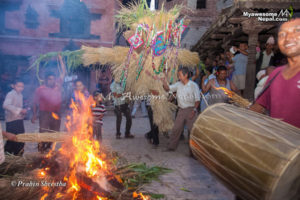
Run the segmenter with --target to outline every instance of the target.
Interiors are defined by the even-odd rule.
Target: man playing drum
[[[265,87],[266,87],[262,94],[258,97],[256,102],[250,109],[259,113],[263,113],[265,109],[269,110],[271,117],[281,119],[286,122],[299,128],[300,128],[300,82],[300,18],[296,18],[283,24],[282,25],[279,30],[278,37],[278,45],[282,53],[286,55],[288,60],[288,64],[284,66],[279,67],[272,72],[269,77]]]

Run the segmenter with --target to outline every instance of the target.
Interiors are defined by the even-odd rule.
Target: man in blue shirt
[[[240,52],[234,56],[232,60],[234,65],[233,79],[233,82],[236,86],[240,92],[242,95],[242,93],[245,88],[246,76],[246,72],[248,60],[248,51],[247,53],[248,45],[245,43],[240,43],[239,48],[235,47],[234,46],[235,51],[236,51]]]

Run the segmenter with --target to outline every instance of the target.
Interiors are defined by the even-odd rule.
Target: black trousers
[[[22,155],[24,151],[24,143],[19,142],[7,141],[4,148],[5,152],[7,152],[16,155]],[[15,134],[15,135],[20,134],[25,132],[24,125],[24,124],[23,120],[14,120],[16,121],[7,122],[6,125],[6,132],[9,132]]]
[[[59,119],[54,119],[52,115],[52,112],[44,111],[40,111],[39,114],[39,125],[40,129],[39,131],[40,133],[47,132],[58,132],[60,129],[61,120]],[[38,144],[38,150],[41,152],[43,152],[51,148],[52,143],[50,142],[43,142]],[[56,113],[57,115],[59,114],[57,113]]]
[[[148,115],[150,124],[150,128],[151,128],[150,132],[147,133],[147,138],[151,140],[153,144],[158,145],[159,143],[159,129],[157,125],[155,124],[154,123],[153,116],[153,112],[151,106],[147,106]]]
[[[95,123],[94,121],[93,126],[93,137],[97,138],[95,139],[98,140],[100,143],[102,140],[102,125],[98,123]]]
[[[119,106],[115,106],[115,111],[114,109],[117,118],[116,123],[116,133],[117,135],[121,135],[120,128],[122,120],[122,112],[125,115],[126,119],[126,128],[125,135],[129,135],[130,134],[130,130],[132,125],[132,121],[130,109],[127,103]]]

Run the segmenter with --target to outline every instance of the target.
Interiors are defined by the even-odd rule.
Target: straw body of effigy
[[[286,123],[255,112],[251,111],[228,104],[216,104],[207,108],[198,118],[194,124],[190,138],[190,144],[193,154],[215,175],[231,190],[243,199],[252,200],[281,200],[285,199],[293,200],[300,199],[300,129]]]
[[[131,96],[138,98],[146,96],[150,98],[151,104],[153,108],[154,119],[159,128],[162,132],[171,130],[173,123],[172,111],[177,107],[167,101],[167,94],[164,90],[161,78],[164,78],[165,74],[161,74],[158,76],[154,76],[152,65],[152,55],[144,55],[143,62],[143,70],[140,72],[136,71],[138,67],[137,62],[137,58],[141,55],[134,51],[132,57],[136,58],[129,61],[128,76],[124,93],[130,93]],[[129,48],[122,47],[106,48],[101,47],[97,48],[86,47],[82,47],[83,53],[83,61],[84,65],[97,64],[97,63],[106,64],[111,64],[114,77],[116,81],[120,79]],[[197,53],[182,49],[179,50],[177,59],[174,59],[177,55],[174,49],[169,51],[169,57],[168,66],[175,66],[172,73],[167,73],[167,79],[172,81],[174,84],[177,80],[177,73],[178,65],[181,65],[191,67],[195,67],[200,61]],[[159,66],[162,61],[162,57],[155,57],[153,61],[156,66]],[[158,98],[151,98],[151,89],[159,92]]]
[[[88,66],[100,64],[101,65],[108,65],[112,66],[112,71],[115,81],[120,82],[125,91],[123,92],[131,92],[131,95],[138,96],[151,95],[151,90],[155,90],[159,92],[159,96],[165,96],[166,92],[164,91],[161,79],[165,77],[170,84],[177,82],[177,71],[179,66],[184,66],[192,68],[198,66],[200,62],[199,56],[197,52],[192,52],[186,49],[181,49],[181,44],[182,36],[190,20],[185,19],[181,12],[182,6],[175,5],[173,8],[166,10],[163,7],[159,10],[151,11],[148,6],[145,0],[138,0],[126,5],[128,6],[121,5],[115,17],[120,30],[128,30],[122,34],[131,43],[129,47],[116,46],[111,48],[100,47],[98,48],[83,46],[76,52],[68,52],[64,54],[67,61],[67,65],[74,66],[68,68],[73,69],[81,65]],[[161,98],[160,101],[153,100],[151,104],[155,107],[153,111],[155,122],[161,131],[168,131],[173,124],[173,120],[157,120],[160,119],[173,119],[170,111],[174,110],[174,105],[169,104],[166,99]],[[37,70],[43,59],[48,59],[54,56],[58,56],[55,52],[48,55],[40,57],[32,66],[37,66]]]
[[[86,47],[84,46],[80,49],[83,51],[82,58],[84,65],[88,66],[92,64],[108,64],[112,65],[112,70],[115,81],[125,82],[126,86],[124,92],[136,97],[147,96],[151,96],[151,90],[156,90],[159,94],[159,99],[150,99],[154,117],[154,121],[161,131],[167,131],[171,129],[173,125],[173,112],[176,107],[164,98],[168,94],[163,90],[162,78],[166,78],[170,84],[177,82],[177,72],[178,66],[196,67],[200,62],[199,56],[197,52],[192,52],[186,49],[181,49],[180,46],[181,35],[185,28],[189,22],[183,19],[177,20],[180,14],[181,6],[176,6],[169,10],[162,9],[154,11],[150,11],[144,1],[138,1],[138,3],[131,3],[125,7],[123,5],[116,16],[116,20],[120,27],[124,26],[130,29],[122,34],[127,40],[137,34],[140,36],[144,44],[137,48],[120,47],[106,48],[101,47],[97,48]],[[159,44],[164,43],[165,47],[161,54],[157,55],[155,48],[157,40]],[[159,33],[163,40],[159,43]],[[158,44],[157,49],[162,48],[162,46]]]
[[[18,143],[19,142],[62,142],[68,138],[71,137],[65,133],[60,132],[56,133],[57,132],[53,133],[49,132],[50,133],[28,133],[20,134],[16,135]]]

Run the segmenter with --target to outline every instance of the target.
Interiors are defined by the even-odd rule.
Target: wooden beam
[[[240,35],[243,34],[242,27],[240,26],[236,27],[231,29],[231,35],[235,37]]]
[[[218,32],[223,33],[231,33],[231,31],[232,27],[220,27],[222,28],[218,29]]]
[[[300,9],[300,4],[295,2],[298,2],[296,1],[290,1],[286,0],[286,1],[281,0],[277,0],[261,1],[263,0],[257,1],[257,0],[255,1],[252,0],[248,1],[238,1],[238,7],[241,9],[249,9],[260,8],[277,9],[288,9],[290,5],[292,5],[294,9]]]
[[[231,17],[233,18],[229,18],[228,21],[229,23],[234,24],[239,24],[248,19],[245,17]]]
[[[233,29],[232,30],[232,34],[230,34],[223,38],[223,43],[225,43],[229,41],[232,41],[233,39],[238,37],[242,35],[243,33],[242,29],[241,27],[237,27]]]
[[[210,38],[213,39],[222,39],[227,36],[227,34],[223,34],[213,33],[215,34],[211,34]]]
[[[242,36],[240,37],[234,37],[233,36],[232,41],[239,42],[248,42],[248,36]]]
[[[208,46],[212,48],[214,48],[222,43],[222,41],[205,41],[201,47],[200,48],[204,46]]]
[[[228,41],[224,42],[223,43],[221,46],[224,50],[229,49],[230,45],[230,41],[231,42],[229,39]]]

